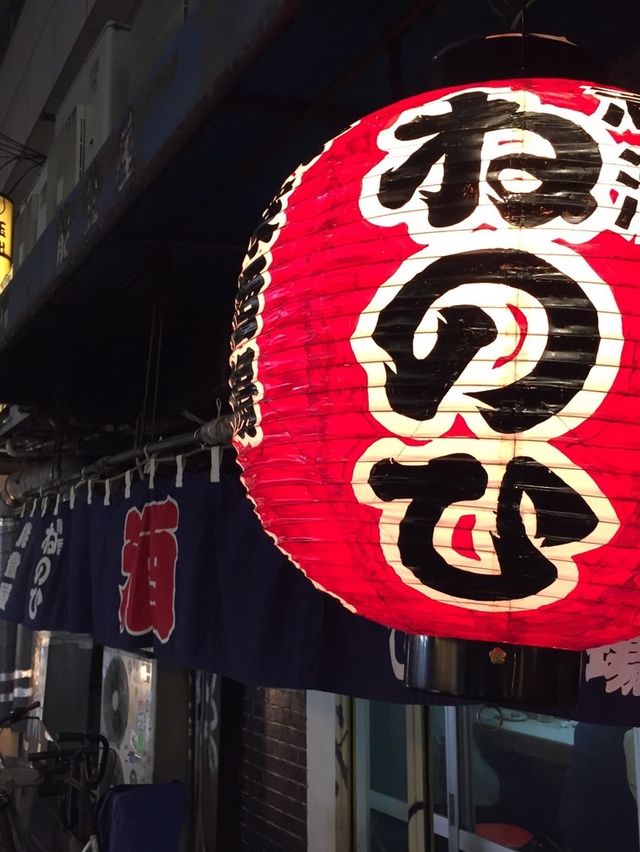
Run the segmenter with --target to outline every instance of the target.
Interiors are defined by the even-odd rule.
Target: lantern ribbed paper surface
[[[640,97],[586,83],[546,79],[493,82],[432,92],[395,104],[361,120],[329,143],[286,181],[252,239],[240,279],[232,344],[231,381],[237,447],[249,494],[267,531],[310,579],[364,617],[413,633],[578,649],[613,642],[640,633],[640,402],[640,213]]]

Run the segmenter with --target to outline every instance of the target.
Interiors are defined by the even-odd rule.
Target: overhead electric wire
[[[40,163],[34,163],[23,172],[6,192],[7,196],[11,196],[15,191],[24,178],[30,174],[34,169],[42,167]]]
[[[19,142],[6,134],[0,132],[0,151],[5,150],[26,159],[32,158],[34,161],[37,160],[44,163],[46,156],[35,148]]]
[[[14,181],[10,188],[6,189],[5,194],[11,197],[22,180],[36,168],[41,167],[46,162],[47,158],[43,153],[28,145],[21,143],[4,133],[0,133],[0,172],[5,169],[20,163],[30,164]]]

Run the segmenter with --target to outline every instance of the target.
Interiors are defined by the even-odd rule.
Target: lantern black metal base
[[[404,682],[407,687],[432,693],[493,703],[519,704],[546,708],[571,708],[577,703],[581,671],[582,656],[580,652],[537,647],[414,635],[407,637],[407,657]]]
[[[576,44],[548,34],[510,31],[469,39],[450,45],[433,57],[427,69],[426,89],[435,89],[448,86],[467,84],[484,80],[506,79],[528,77],[555,77],[585,80],[600,80],[608,76],[598,60]]]

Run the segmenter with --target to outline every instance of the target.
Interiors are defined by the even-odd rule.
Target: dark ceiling
[[[73,277],[47,311],[35,319],[10,352],[0,353],[0,394],[53,411],[62,410],[87,423],[134,422],[152,395],[156,426],[149,431],[186,428],[181,412],[187,407],[206,418],[216,413],[216,399],[225,396],[229,328],[236,278],[247,241],[261,213],[288,173],[303,159],[355,119],[383,105],[427,88],[431,57],[454,42],[523,25],[521,4],[503,0],[340,0],[300,0],[297,13],[248,68],[175,159]],[[574,0],[532,0],[525,10],[525,29],[568,37],[590,52],[602,65],[608,82],[634,86],[634,56],[640,49],[640,3],[636,0],[608,0],[607,4]],[[148,350],[156,316],[154,351]],[[90,299],[81,283],[91,279]],[[157,336],[159,310],[163,318],[161,334]],[[166,216],[167,202],[178,215]]]
[[[25,0],[0,0],[0,63],[4,57],[8,45],[25,2]]]

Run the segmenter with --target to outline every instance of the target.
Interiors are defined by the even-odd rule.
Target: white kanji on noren
[[[636,697],[640,697],[640,639],[635,639],[593,649],[587,652],[588,660],[585,670],[585,676],[587,681],[601,676],[606,679],[605,690],[608,694],[619,690],[625,696],[631,694]]]
[[[23,549],[27,546],[31,533],[33,525],[31,521],[27,521],[24,525],[16,541],[16,547]]]
[[[21,562],[21,554],[17,551],[13,551],[8,558],[4,573],[4,579],[16,579],[16,574]]]
[[[43,556],[38,563],[35,570],[33,584],[29,594],[29,601],[28,610],[29,616],[32,621],[36,618],[38,610],[44,599],[42,588],[47,581],[51,573],[51,561],[47,556]]]
[[[10,583],[2,582],[0,585],[0,610],[5,610],[10,595],[12,590],[12,586]]]
[[[59,555],[62,549],[64,542],[62,535],[63,529],[63,522],[61,518],[58,518],[54,525],[53,521],[46,530],[45,536],[43,540],[41,548],[43,553],[47,555]]]

